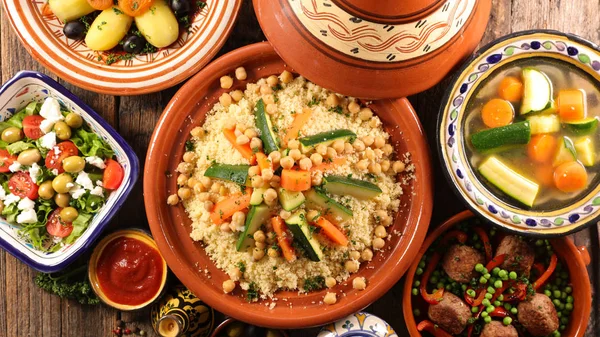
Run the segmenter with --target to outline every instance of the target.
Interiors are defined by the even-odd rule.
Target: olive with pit
[[[29,149],[23,151],[18,155],[17,160],[19,164],[26,166],[30,166],[38,162],[42,159],[42,157],[39,150],[37,149]]]
[[[59,214],[61,219],[65,222],[73,222],[78,216],[79,215],[77,210],[73,207],[66,207],[61,210]]]
[[[16,127],[8,127],[2,132],[1,139],[5,142],[9,143],[13,143],[23,139],[23,134],[22,130]]]
[[[78,128],[82,126],[83,125],[83,121],[82,117],[78,114],[70,112],[65,118],[65,121],[67,125],[71,128]]]
[[[55,192],[52,186],[52,181],[49,180],[44,182],[39,186],[38,192],[39,196],[43,199],[49,200],[53,198],[55,194]]]
[[[68,193],[70,189],[69,185],[73,183],[73,179],[70,175],[66,173],[63,173],[54,178],[52,182],[52,186],[54,190],[58,193]]]
[[[85,167],[85,161],[82,157],[78,156],[72,156],[65,158],[62,163],[62,166],[65,172],[73,173],[77,173],[83,171]]]
[[[60,193],[55,195],[54,200],[58,207],[68,207],[70,203],[70,195],[66,193]]]
[[[55,122],[54,128],[57,138],[58,138],[62,140],[67,140],[71,138],[71,133],[72,135],[71,128],[65,123],[66,122],[60,121],[56,123]]]

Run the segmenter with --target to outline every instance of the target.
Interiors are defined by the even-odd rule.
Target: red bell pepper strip
[[[538,277],[542,275],[544,273],[545,269],[543,265],[543,264],[538,262],[533,265],[532,268],[537,271],[538,275]]]
[[[454,238],[462,244],[464,244],[466,241],[468,237],[466,233],[462,231],[457,230],[453,230],[448,232],[447,232],[442,239],[441,244],[442,247],[448,244],[449,241]]]
[[[519,282],[519,283],[512,287],[516,288],[515,292],[513,294],[509,294],[505,296],[504,297],[504,302],[507,302],[520,301],[524,300],[527,295],[527,285],[523,283]]]
[[[505,281],[503,282],[503,286],[495,291],[495,293],[490,301],[491,302],[492,302],[496,301],[498,297],[506,291],[506,289],[510,288],[514,283],[514,281],[510,280],[509,281]],[[506,297],[505,300],[506,302]]]
[[[469,325],[468,329],[467,330],[467,337],[472,337],[472,333],[474,328],[474,325]]]
[[[451,337],[453,336],[441,328],[437,326],[432,322],[428,320],[423,320],[425,321],[421,321],[417,326],[418,331],[426,331],[432,334],[433,336],[438,337]]]
[[[509,312],[503,307],[499,306],[500,307],[496,307],[491,313],[488,314],[492,317],[496,317],[501,318],[511,316]]]
[[[556,254],[552,254],[549,265],[545,272],[533,283],[533,288],[536,290],[542,286],[550,277],[556,268],[557,264],[557,258]]]
[[[426,287],[428,283],[430,276],[435,269],[441,257],[439,253],[434,253],[422,275],[420,287],[420,293],[423,298],[427,303],[435,305],[439,303],[443,296],[444,288],[436,290],[433,294],[428,294]]]
[[[485,297],[486,291],[483,289],[481,289],[477,297],[473,302],[473,305],[471,306],[477,306],[481,305],[482,302]]]
[[[487,270],[491,272],[491,270],[495,268],[500,266],[505,260],[506,258],[506,254],[501,254],[491,259],[485,266]]]
[[[489,238],[487,234],[483,229],[479,227],[475,227],[474,230],[478,235],[483,243],[484,248],[485,250],[486,258],[486,262],[488,262],[489,263],[492,259],[492,246],[490,242]]]

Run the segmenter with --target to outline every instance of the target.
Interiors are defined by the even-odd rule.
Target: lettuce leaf
[[[85,157],[93,156],[97,156],[103,159],[111,158],[114,154],[114,152],[110,146],[100,137],[96,134],[88,131],[83,128],[79,128],[74,131],[70,140],[75,144]]]
[[[73,221],[72,226],[73,224],[73,230],[69,236],[62,241],[66,244],[70,244],[74,242],[78,237],[82,235],[87,228],[93,216],[90,214],[80,212],[77,218]]]
[[[0,132],[4,131],[7,127],[16,127],[22,129],[23,127],[22,122],[25,117],[39,113],[39,108],[42,106],[36,102],[31,102],[27,107],[13,115],[7,120],[3,122],[0,122]]]
[[[105,198],[100,196],[90,194],[87,190],[86,193],[82,195],[79,199],[71,199],[70,205],[76,208],[81,213],[95,214],[101,209],[105,202]]]
[[[37,148],[37,147],[34,143],[25,141],[18,141],[16,142],[6,146],[5,149],[12,155],[17,154],[31,148]]]

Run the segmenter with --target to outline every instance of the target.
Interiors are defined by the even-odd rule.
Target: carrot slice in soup
[[[555,185],[559,190],[567,193],[572,192],[578,191],[582,189],[587,185],[588,181],[588,176],[585,167],[579,162],[574,161],[565,163],[557,167],[554,172],[554,181]]]
[[[289,140],[298,138],[299,133],[303,126],[307,123],[310,118],[312,114],[312,110],[309,108],[304,108],[302,113],[294,115],[294,120],[291,125],[286,131],[285,136],[283,137],[283,141],[286,145]]]
[[[237,138],[233,129],[224,129],[223,132],[226,138],[239,153],[245,158],[249,160],[250,164],[254,165],[256,162],[256,157],[249,144],[250,143],[244,144],[237,144]]]
[[[506,100],[496,98],[489,101],[483,106],[481,113],[482,119],[485,125],[491,128],[499,127],[504,126],[511,124],[514,118],[514,110],[510,102]]]
[[[293,248],[291,242],[291,236],[287,233],[286,226],[283,220],[280,216],[275,216],[277,217],[272,218],[271,223],[274,230],[277,236],[277,241],[280,248],[285,259],[290,262],[295,260],[296,256]]]
[[[349,242],[345,234],[329,221],[323,217],[319,217],[315,223],[316,226],[320,228],[325,235],[335,243],[343,246],[347,246]]]
[[[223,223],[228,219],[233,216],[234,213],[241,211],[249,207],[252,192],[252,188],[247,188],[244,193],[238,193],[233,195],[228,198],[221,201],[216,204],[213,210],[210,215],[210,217],[214,224],[219,225]]]
[[[310,189],[311,185],[311,179],[310,172],[296,169],[283,169],[281,175],[281,187],[288,190],[293,191],[305,191]]]
[[[325,171],[345,164],[346,162],[346,158],[342,157],[338,158],[336,158],[330,161],[321,163],[321,164],[311,167],[311,171]]]
[[[585,95],[584,91],[576,89],[571,89],[569,90],[563,90],[559,91],[557,101],[558,110],[561,120],[566,121],[574,121],[579,120],[585,118],[586,113],[585,110]]]
[[[527,149],[528,157],[532,160],[537,163],[547,163],[551,161],[554,154],[556,150],[557,145],[557,141],[555,137],[550,135],[543,134],[533,136],[528,144]]]
[[[520,101],[523,95],[523,85],[522,81],[518,78],[510,76],[503,78],[498,88],[498,93],[501,98],[506,100],[510,102],[516,102]]]
[[[536,180],[538,183],[544,186],[549,187],[554,185],[554,170],[551,164],[541,164],[536,166],[534,172]]]

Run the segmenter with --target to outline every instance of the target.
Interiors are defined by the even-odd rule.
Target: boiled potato
[[[116,7],[112,7],[101,12],[91,25],[85,39],[87,46],[93,50],[100,51],[110,50],[119,44],[119,43],[125,36],[130,28],[133,21],[133,18],[125,14]]]
[[[68,22],[74,20],[91,13],[96,10],[90,6],[87,0],[49,0],[49,6],[53,13],[63,22]]]
[[[169,46],[177,40],[179,36],[179,24],[173,12],[165,0],[157,0],[153,6],[147,11],[141,15],[135,17],[135,22],[137,27],[149,43],[158,48],[161,48]]]

